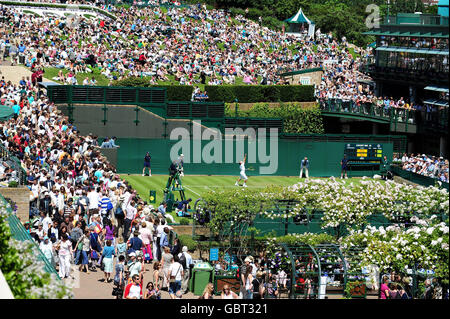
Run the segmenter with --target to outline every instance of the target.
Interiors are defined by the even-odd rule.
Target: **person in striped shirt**
[[[112,204],[110,199],[107,195],[106,191],[102,191],[102,195],[99,201],[99,210],[102,217],[103,225],[107,224],[105,223],[106,219],[110,220],[109,219],[109,213],[112,208]]]

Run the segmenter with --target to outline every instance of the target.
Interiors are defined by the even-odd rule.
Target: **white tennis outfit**
[[[243,163],[241,164],[240,165],[240,178],[244,180],[247,180],[248,179],[245,173],[245,164]]]

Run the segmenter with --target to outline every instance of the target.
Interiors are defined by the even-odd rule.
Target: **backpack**
[[[186,257],[184,253],[181,253],[181,256],[179,258],[179,262],[183,267],[183,269],[187,269],[187,264]]]

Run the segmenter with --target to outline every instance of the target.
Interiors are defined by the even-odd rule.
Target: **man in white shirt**
[[[176,256],[172,258],[172,262],[169,268],[169,273],[172,279],[173,277],[174,279],[175,280],[170,282],[169,292],[171,299],[176,299],[177,295],[177,292],[180,291],[181,287],[181,282],[184,275],[183,266],[178,262],[179,260],[178,256]]]
[[[52,219],[48,216],[46,214],[44,211],[41,211],[41,215],[40,224],[41,222],[43,226],[43,230],[47,235],[48,231],[48,226],[52,224],[53,223]]]
[[[98,208],[99,206],[99,198],[100,194],[93,188],[92,187],[87,195],[87,196],[89,200],[89,219],[92,215],[97,214],[98,214],[99,210]]]
[[[183,246],[182,251],[180,254],[178,254],[180,264],[183,266],[184,271],[181,286],[181,291],[182,295],[187,293],[188,285],[190,274],[190,265],[193,265],[193,261],[192,257],[188,252],[188,248],[187,246]],[[185,262],[183,260],[184,258]]]
[[[135,206],[135,203],[133,199],[130,204],[127,205],[125,210],[124,213],[125,213],[124,226],[123,237],[125,241],[128,240],[129,234],[130,233],[132,220],[134,219],[137,212],[137,209],[133,206]]]

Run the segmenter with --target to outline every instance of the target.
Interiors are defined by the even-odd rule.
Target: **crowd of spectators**
[[[5,35],[0,42],[2,50],[7,46],[14,51],[13,58],[19,61],[20,57],[25,65],[31,68],[54,67],[62,70],[53,79],[70,84],[97,85],[94,76],[77,81],[76,75],[80,73],[91,73],[97,69],[110,81],[133,76],[148,77],[151,85],[166,82],[188,85],[206,84],[215,85],[243,83],[248,84],[283,84],[285,80],[278,75],[283,72],[309,68],[323,67],[324,71],[321,83],[316,89],[316,97],[321,100],[339,100],[351,102],[353,106],[370,103],[383,108],[386,113],[392,108],[409,110],[420,108],[419,103],[391,97],[376,97],[369,85],[365,84],[371,78],[358,70],[366,58],[372,55],[371,48],[364,49],[351,46],[344,37],[340,40],[329,34],[322,34],[318,28],[314,38],[306,36],[298,37],[263,27],[258,23],[239,15],[233,18],[226,10],[207,10],[205,5],[193,5],[182,8],[139,7],[135,5],[129,8],[105,5],[103,1],[89,2],[117,15],[117,21],[108,18],[90,19],[80,16],[74,26],[63,17],[57,18],[50,16],[39,17],[4,8],[1,13],[5,17],[0,27],[13,23],[13,28],[4,28]],[[80,4],[87,1],[71,1]],[[205,100],[198,94],[197,100]],[[72,32],[75,26],[78,32]],[[356,53],[351,54],[350,48]]]
[[[448,159],[444,159],[443,157],[431,156],[424,154],[411,154],[409,155],[405,153],[402,157],[394,155],[392,164],[396,164],[401,165],[402,169],[407,171],[426,176],[438,179],[439,181],[449,183],[449,163]]]
[[[0,142],[9,153],[17,157],[26,173],[28,186],[30,190],[30,213],[31,221],[24,224],[30,234],[39,244],[44,254],[52,264],[58,264],[60,278],[70,278],[73,264],[79,265],[81,271],[96,271],[99,266],[104,272],[105,283],[116,282],[118,297],[127,297],[125,286],[133,281],[133,276],[138,275],[138,285],[144,284],[144,263],[153,261],[161,263],[163,270],[158,278],[145,278],[153,283],[156,290],[166,288],[171,291],[168,283],[170,266],[179,258],[179,254],[185,254],[179,242],[169,241],[171,227],[167,225],[165,216],[139,198],[135,190],[117,175],[115,169],[100,152],[97,137],[92,135],[81,136],[77,130],[48,99],[38,86],[28,82],[23,85],[15,85],[5,82],[0,89],[10,95],[7,100],[20,106],[16,115],[7,121],[0,123]],[[3,181],[14,178],[14,173],[5,161],[0,161],[0,175]],[[114,147],[115,137],[103,142],[103,146]],[[175,298],[181,296],[181,284],[172,295]],[[172,254],[172,260],[162,251]],[[182,287],[187,291],[187,284]]]

